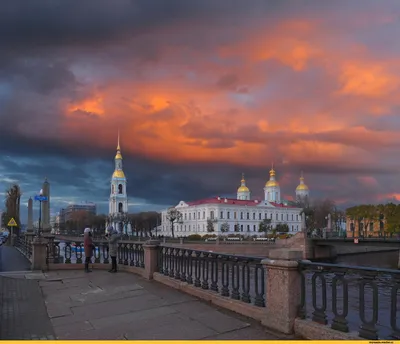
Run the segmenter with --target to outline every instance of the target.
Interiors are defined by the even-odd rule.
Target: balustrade
[[[48,243],[47,250],[47,261],[56,264],[64,263],[65,264],[82,264],[85,259],[84,247],[83,242],[68,242],[62,243],[58,242]],[[123,242],[118,244],[117,258],[120,265],[133,266],[141,268],[145,268],[143,244],[139,243],[125,243]],[[99,264],[109,264],[111,260],[109,254],[108,242],[94,242],[95,246],[92,257],[92,263]]]
[[[304,318],[309,315],[313,321],[325,325],[329,325],[332,329],[344,332],[349,332],[357,330],[360,337],[372,340],[387,338],[400,339],[400,333],[397,313],[398,307],[398,292],[400,288],[400,271],[394,270],[351,266],[332,264],[314,263],[302,261],[299,264],[302,281],[299,317]],[[307,313],[309,305],[312,313]]]
[[[229,255],[196,250],[168,247],[159,247],[159,272],[172,278],[177,279],[205,290],[210,290],[225,297],[229,297],[236,300],[240,300],[245,303],[252,303],[258,307],[265,307],[265,282],[264,269],[261,263],[262,258],[256,257],[248,257]]]

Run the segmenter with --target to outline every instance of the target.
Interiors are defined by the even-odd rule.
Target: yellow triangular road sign
[[[15,220],[13,219],[15,218],[11,218],[8,223],[9,224],[7,225],[11,227],[18,226]]]

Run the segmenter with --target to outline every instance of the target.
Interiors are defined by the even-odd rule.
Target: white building
[[[111,225],[115,228],[125,233],[130,234],[131,230],[129,223],[127,228],[122,228],[123,224],[122,225],[121,219],[123,215],[128,213],[128,205],[127,184],[127,180],[124,173],[123,168],[122,157],[120,145],[120,138],[118,132],[118,141],[115,158],[114,157],[115,166],[114,171],[112,175],[110,186],[109,207],[109,223],[106,225]]]
[[[264,235],[258,231],[260,223],[263,219],[271,219],[272,228],[276,228],[277,224],[287,224],[289,228],[289,233],[295,233],[301,231],[302,221],[300,214],[302,210],[296,206],[292,206],[281,200],[280,186],[275,177],[276,173],[273,167],[270,171],[270,178],[266,183],[264,189],[264,200],[250,199],[251,192],[246,185],[244,175],[242,175],[241,184],[237,191],[237,199],[232,199],[221,197],[210,198],[192,202],[181,201],[175,207],[182,215],[181,223],[174,224],[174,235],[182,237],[197,234],[201,235],[210,234],[207,230],[207,221],[212,219],[214,226],[214,230],[213,234],[222,234],[220,230],[222,224],[229,224],[229,229],[224,235],[235,233],[249,235]],[[162,212],[162,220],[159,235],[171,235],[171,225],[167,218],[168,208]],[[308,188],[304,183],[304,179],[301,175],[299,189],[300,185],[302,189],[302,194],[309,194]]]

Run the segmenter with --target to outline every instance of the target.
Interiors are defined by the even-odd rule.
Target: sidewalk
[[[96,271],[86,274],[82,271],[55,271],[44,274],[45,279],[34,281],[21,280],[40,286],[45,300],[48,315],[57,339],[104,340],[120,339],[163,340],[196,340],[200,339],[247,340],[251,339],[264,340],[279,338],[266,332],[262,326],[253,321],[224,310],[220,310],[193,297],[153,281],[148,281],[136,275],[124,273],[110,274],[105,271]],[[46,336],[51,336],[50,329],[46,329]],[[40,310],[36,318],[42,317]]]
[[[28,259],[21,254],[15,247],[9,246],[3,244],[0,248],[0,272],[9,271],[26,271],[30,270],[31,264]]]
[[[41,291],[37,281],[32,280],[0,276],[0,339],[5,340],[25,339],[29,340],[48,339],[55,339],[53,328],[48,316]]]

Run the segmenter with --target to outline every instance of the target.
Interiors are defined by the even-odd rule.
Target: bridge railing
[[[400,338],[400,328],[398,322],[398,292],[400,288],[400,271],[388,269],[383,269],[331,264],[313,263],[306,261],[299,261],[299,267],[302,281],[301,294],[301,301],[298,314],[302,318],[310,317],[314,322],[324,325],[329,325],[332,329],[344,332],[358,331],[360,337],[373,340],[381,338]]]
[[[210,290],[224,297],[236,300],[259,307],[265,307],[265,283],[264,268],[261,263],[263,258],[244,256],[239,256],[223,254],[205,251],[168,247],[159,247],[159,254],[158,271],[166,276],[189,284],[204,290]]]
[[[332,231],[334,232],[329,232],[317,234],[308,233],[308,237],[316,239],[325,239],[330,240],[328,239],[347,240],[352,240],[356,238],[361,239],[365,239],[373,241],[400,241],[400,233],[394,232],[363,232],[357,233],[359,232],[353,233],[343,233]]]
[[[14,244],[15,248],[29,260],[31,260],[32,256],[32,246],[31,242],[29,242],[25,236],[20,236],[18,237],[17,237]]]
[[[51,242],[47,244],[46,262],[56,264],[82,264],[85,260],[85,253],[83,241],[75,241],[73,242]],[[145,267],[143,243],[131,242],[119,242],[117,250],[117,262],[122,265],[143,268]],[[95,241],[91,263],[100,264],[107,264],[111,263],[111,258],[109,254],[109,246],[107,241]]]

